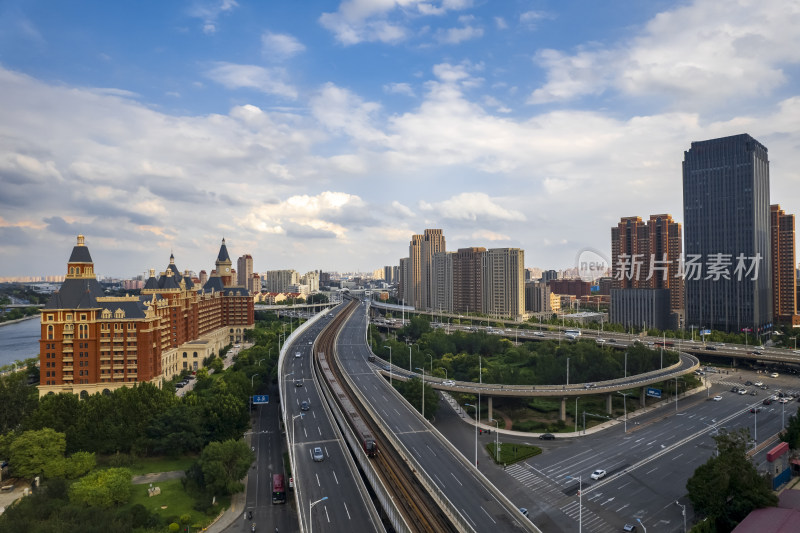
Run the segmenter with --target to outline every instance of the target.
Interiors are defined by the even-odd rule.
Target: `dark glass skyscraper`
[[[768,149],[746,133],[734,136],[692,143],[683,160],[684,226],[684,250],[686,262],[700,263],[700,270],[691,264],[685,268],[686,327],[692,326],[738,332],[747,328],[758,332],[771,327],[772,319],[769,173]]]

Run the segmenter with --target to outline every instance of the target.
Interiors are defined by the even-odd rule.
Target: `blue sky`
[[[442,227],[450,250],[466,246],[523,247],[528,267],[569,268],[585,246],[608,251],[611,226],[624,216],[671,213],[682,222],[681,160],[691,141],[748,132],[770,149],[772,202],[795,214],[800,207],[800,96],[798,88],[800,1],[592,2],[441,0],[114,2],[56,2],[6,0],[0,4],[0,249],[0,277],[62,273],[76,233],[85,234],[100,274],[126,276],[165,267],[171,250],[180,269],[209,270],[223,235],[233,256],[250,253],[259,272],[279,268],[373,271],[406,255],[411,234]]]

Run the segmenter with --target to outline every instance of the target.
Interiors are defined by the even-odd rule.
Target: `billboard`
[[[646,391],[646,396],[660,399],[662,397],[662,393],[661,389],[652,388],[648,387]]]

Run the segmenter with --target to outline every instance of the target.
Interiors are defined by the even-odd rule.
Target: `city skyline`
[[[622,217],[645,213],[682,213],[681,159],[692,142],[747,132],[770,148],[771,199],[792,215],[800,210],[800,91],[798,80],[800,10],[783,1],[718,5],[711,1],[566,5],[550,2],[501,4],[457,0],[372,3],[356,0],[294,4],[217,1],[121,6],[93,1],[76,6],[12,0],[0,7],[0,110],[5,118],[0,128],[0,249],[4,257],[0,277],[60,274],[63,237],[85,234],[105,275],[130,277],[161,266],[172,251],[184,269],[211,270],[207,259],[223,236],[236,250],[253,255],[254,271],[282,270],[370,271],[396,263],[417,227],[442,228],[451,250],[472,246],[525,249],[527,267],[569,269],[579,251],[590,246],[610,255],[607,230]]]

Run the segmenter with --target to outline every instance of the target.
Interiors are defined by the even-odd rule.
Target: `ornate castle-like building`
[[[166,270],[157,277],[152,269],[140,296],[106,297],[95,276],[93,262],[83,235],[79,235],[68,262],[66,279],[42,310],[40,350],[40,396],[52,393],[68,392],[85,396],[147,381],[159,386],[183,370],[195,370],[201,367],[203,359],[227,345],[241,341],[245,330],[254,326],[254,299],[245,287],[234,286],[230,259],[224,238],[216,261],[216,268],[202,287],[195,285],[188,273],[180,274],[172,255]]]

